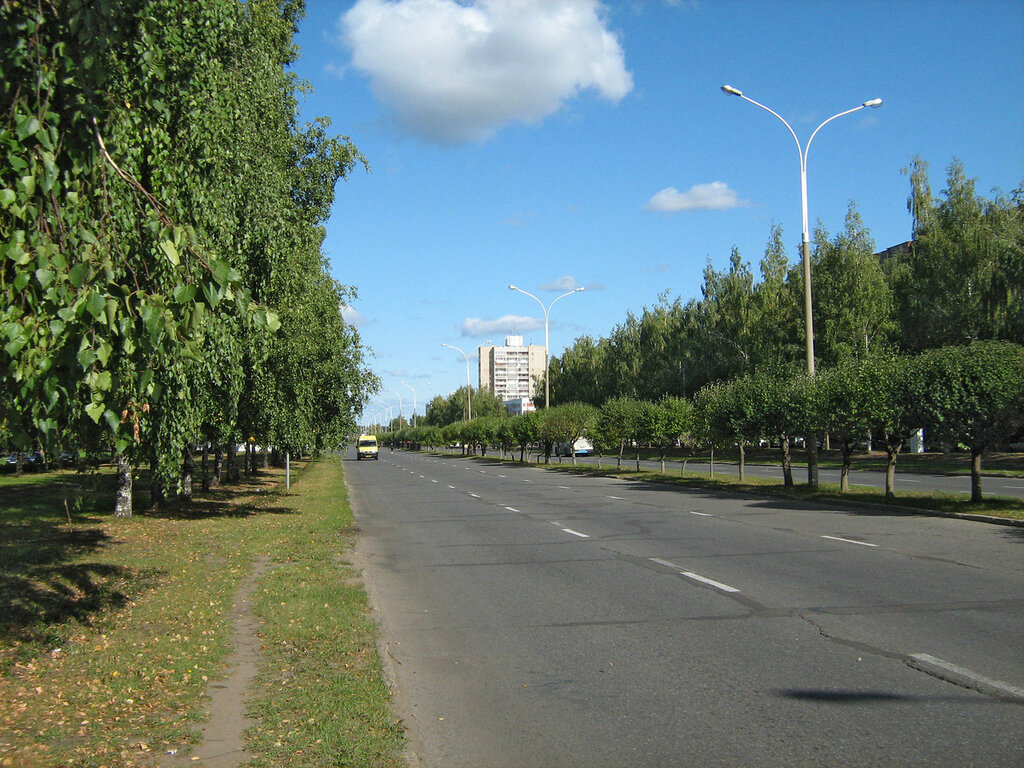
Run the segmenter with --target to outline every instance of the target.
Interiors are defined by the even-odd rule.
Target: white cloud
[[[633,89],[632,75],[625,69],[624,53],[616,36],[604,27],[599,0],[359,0],[342,18],[343,37],[352,51],[352,65],[369,76],[371,89],[379,100],[391,107],[399,123],[412,134],[439,143],[483,142],[509,122],[535,123],[560,109],[567,100],[590,88],[615,103]]]
[[[685,192],[680,192],[674,187],[665,188],[653,196],[646,204],[646,210],[666,213],[695,210],[721,210],[749,206],[749,201],[739,200],[735,191],[730,189],[726,183],[716,181],[708,184],[697,184]]]
[[[540,285],[539,288],[545,291],[572,291],[579,287],[579,284],[574,277],[567,275],[561,277],[554,281]]]
[[[461,335],[472,337],[480,337],[518,333],[544,328],[542,319],[524,316],[508,315],[492,320],[487,320],[480,318],[467,318],[462,322]]]
[[[350,325],[355,326],[361,326],[365,321],[362,315],[355,308],[348,305],[342,304],[341,307],[341,312],[343,320]]]

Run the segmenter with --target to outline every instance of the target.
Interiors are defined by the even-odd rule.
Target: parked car
[[[46,468],[46,463],[44,454],[40,451],[21,452],[23,470],[41,471]],[[8,455],[5,462],[4,471],[10,473],[16,472],[18,462],[19,452],[13,452]]]

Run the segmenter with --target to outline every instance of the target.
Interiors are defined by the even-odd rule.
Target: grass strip
[[[255,558],[270,557],[270,571],[256,586],[266,645],[261,683],[274,688],[258,694],[250,712],[260,719],[250,735],[250,750],[258,754],[255,765],[296,766],[398,766],[402,729],[390,714],[364,593],[344,556],[354,539],[339,461],[330,459],[306,466],[293,461],[293,490],[283,493],[283,472],[273,469],[241,484],[212,491],[193,505],[117,520],[108,515],[113,479],[107,471],[85,477],[66,471],[0,480],[0,766],[72,766],[84,768],[156,765],[169,750],[184,754],[197,740],[205,712],[207,684],[225,675],[224,659],[231,649],[233,629],[229,614],[236,591],[251,572]],[[322,696],[293,700],[292,691],[320,689]]]
[[[255,687],[258,692],[249,712],[260,723],[250,731],[250,744],[259,756],[252,766],[374,766],[382,768],[401,765],[402,729],[389,710],[389,695],[375,648],[375,627],[367,612],[367,598],[358,573],[339,555],[353,542],[352,518],[339,466],[321,462],[302,482],[302,496],[294,504],[304,524],[273,544],[274,567],[260,582],[255,597],[255,610],[263,623],[264,653],[266,662]]]

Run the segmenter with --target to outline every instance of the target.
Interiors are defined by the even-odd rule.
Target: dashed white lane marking
[[[720,590],[731,593],[740,593],[739,589],[730,586],[699,575],[692,572],[684,571],[682,575],[694,580],[708,585]]]
[[[688,510],[688,513],[692,515],[709,517],[714,516],[710,513],[705,513],[696,511]]]
[[[447,487],[454,490],[455,488],[456,487],[452,485],[448,485]]]
[[[480,495],[473,493],[469,493],[468,495],[475,498],[481,498]]]
[[[994,691],[1000,694],[1008,695],[1018,699],[1024,699],[1024,688],[1019,687],[1005,682],[988,678],[963,667],[923,653],[910,654],[911,659],[916,662],[922,670],[935,675],[935,667],[946,673],[950,673],[951,681],[956,682],[965,680],[984,690]]]
[[[518,513],[520,510],[510,506],[506,506],[505,509],[509,511]]]
[[[432,479],[431,482],[434,483],[438,483],[439,481],[435,479]]]
[[[570,490],[572,489],[569,486],[559,485],[555,487],[557,487],[561,489]]]
[[[555,521],[549,521],[554,525],[560,528],[563,532],[582,538],[589,538],[589,535],[579,532],[567,527],[564,527],[562,523]]]
[[[877,544],[854,540],[836,536],[826,535],[822,535],[821,538],[826,539],[869,547],[877,547]]]
[[[1010,485],[1002,485],[1001,488],[1018,489],[1024,489],[1024,486]]]
[[[658,558],[649,558],[651,561],[672,569],[677,571],[682,575],[699,582],[708,585],[725,592],[734,593],[740,593],[739,589],[686,570],[679,566],[669,561]]]
[[[589,538],[589,535],[581,532],[579,532],[569,528],[562,528],[561,530],[566,533],[572,535],[582,538]]]
[[[625,500],[623,499],[625,498],[612,495],[607,495],[606,498],[617,500]]]

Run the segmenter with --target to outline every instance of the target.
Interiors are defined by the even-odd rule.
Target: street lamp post
[[[387,390],[397,397],[399,405],[399,414],[398,416],[399,424],[400,429],[402,424],[403,418],[403,410],[402,395],[396,391],[391,389]]]
[[[549,381],[549,360],[550,356],[549,337],[549,318],[550,310],[554,303],[566,296],[586,290],[582,286],[561,295],[552,300],[546,308],[540,299],[534,295],[524,290],[513,285],[508,285],[509,290],[520,292],[536,300],[540,305],[544,313],[545,327],[545,409],[549,408],[549,396],[550,392]]]
[[[400,382],[411,390],[413,394],[413,402],[412,423],[412,427],[416,427],[416,409],[417,411],[416,394],[415,389],[410,385],[405,382]]]
[[[800,163],[802,218],[802,254],[804,286],[804,302],[807,374],[814,377],[815,372],[810,253],[807,190],[807,157],[811,143],[820,129],[833,120],[867,107],[876,108],[882,105],[882,99],[876,98],[834,115],[823,122],[814,130],[803,148],[795,132],[788,122],[772,109],[746,96],[740,90],[728,85],[722,85],[721,90],[727,94],[736,96],[772,114],[784,124],[792,136],[797,146]],[[818,487],[817,438],[812,435],[807,438],[808,460],[808,484],[813,488]]]
[[[466,364],[467,386],[467,404],[468,420],[472,420],[471,401],[471,390],[470,375],[469,356],[461,349],[452,345],[442,343],[441,345],[455,350],[461,353],[465,359]]]

